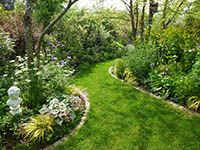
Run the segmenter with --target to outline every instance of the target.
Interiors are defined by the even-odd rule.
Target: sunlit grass
[[[56,147],[55,150],[200,150],[200,118],[189,114],[177,109],[172,106],[154,98],[133,88],[122,82],[111,77],[108,73],[108,68],[113,65],[113,61],[105,63],[101,63],[92,67],[78,75],[75,80],[75,84],[83,88],[87,88],[87,90],[91,104],[91,108],[86,122],[83,127],[79,130],[78,134],[74,135]]]

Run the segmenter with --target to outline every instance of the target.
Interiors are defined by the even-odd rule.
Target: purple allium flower
[[[50,60],[55,61],[56,61],[56,58],[55,57]]]
[[[168,71],[168,68],[166,68],[166,71]]]
[[[53,46],[54,50],[56,47],[57,46]]]
[[[57,47],[60,47],[60,44],[57,44]]]
[[[63,47],[65,47],[64,43],[62,46]]]
[[[48,49],[44,52],[49,53],[51,51]]]
[[[56,43],[57,45],[58,41],[56,41]]]
[[[49,46],[52,46],[52,43],[50,41]]]

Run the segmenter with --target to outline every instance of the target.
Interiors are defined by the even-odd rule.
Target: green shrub
[[[123,78],[124,72],[126,67],[125,63],[122,59],[118,59],[115,61],[114,72],[114,73],[117,77],[122,78]]]
[[[199,97],[200,95],[199,90],[200,92],[200,59],[198,60],[197,60],[195,64],[194,64],[190,73],[185,76],[184,76],[178,80],[177,79],[176,86],[176,93],[175,98],[179,101],[184,101],[184,104],[186,104],[188,99],[190,99],[188,98],[194,96],[194,95]]]
[[[127,56],[125,58],[124,56],[124,61],[125,61],[129,69],[130,69],[140,82],[143,82],[144,79],[148,77],[148,74],[151,70],[151,66],[152,64],[156,64],[157,61],[156,50],[155,48],[147,45],[147,46],[140,44],[142,45],[137,45],[135,48],[128,52]]]
[[[126,68],[123,75],[125,81],[128,81],[126,82],[132,85],[138,86],[139,84],[137,81],[137,79],[135,75],[127,68]]]

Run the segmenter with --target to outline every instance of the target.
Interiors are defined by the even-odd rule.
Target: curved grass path
[[[96,65],[78,75],[75,80],[75,84],[83,88],[88,88],[89,98],[91,105],[87,120],[83,126],[78,132],[78,134],[74,135],[56,147],[55,150],[200,150],[200,118],[186,113],[148,95],[139,91],[138,91],[124,83],[111,77],[108,72],[108,68],[113,65],[113,61],[102,63]]]

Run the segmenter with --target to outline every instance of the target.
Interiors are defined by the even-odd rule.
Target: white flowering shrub
[[[5,62],[14,51],[13,49],[14,45],[14,40],[9,37],[8,33],[4,32],[2,28],[0,28],[0,66],[5,64]]]

